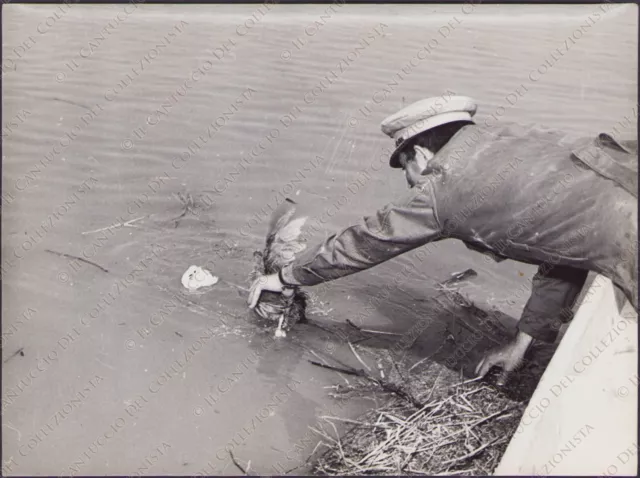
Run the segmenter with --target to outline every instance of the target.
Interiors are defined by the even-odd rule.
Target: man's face
[[[415,145],[410,149],[407,151],[400,152],[399,161],[405,173],[405,175],[409,188],[413,188],[419,181],[424,171],[426,170],[428,161],[432,159],[434,155],[431,151],[423,147]]]

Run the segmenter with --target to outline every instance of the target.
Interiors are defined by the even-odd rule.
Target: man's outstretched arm
[[[441,230],[436,217],[431,185],[428,181],[411,189],[405,196],[377,211],[375,215],[365,217],[362,223],[347,228],[329,237],[319,244],[309,249],[282,270],[281,277],[287,285],[311,286],[349,275],[372,267],[438,238]]]
[[[437,220],[431,184],[427,181],[414,187],[401,199],[386,206],[373,215],[364,218],[363,223],[349,227],[329,237],[318,245],[310,249],[281,271],[280,278],[283,283],[290,285],[311,286],[355,273],[372,267],[413,249],[439,238],[441,229]]]
[[[441,228],[436,216],[435,202],[431,183],[427,181],[414,187],[401,199],[384,207],[373,216],[365,217],[363,223],[345,229],[329,237],[297,258],[277,274],[263,276],[255,280],[251,287],[248,298],[249,309],[256,306],[263,291],[282,292],[285,285],[311,286],[339,278],[367,269],[427,243],[441,238]]]

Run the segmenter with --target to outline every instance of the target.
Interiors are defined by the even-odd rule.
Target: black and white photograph
[[[157,3],[141,0],[97,4],[67,0],[49,3],[1,2],[2,180],[0,193],[2,310],[1,476],[17,476],[636,476],[638,469],[638,4],[602,0],[596,3],[369,3],[351,2]]]

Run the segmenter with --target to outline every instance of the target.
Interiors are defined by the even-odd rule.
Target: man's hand
[[[527,334],[520,331],[514,340],[507,344],[490,351],[480,362],[477,366],[475,371],[478,377],[484,377],[493,366],[497,366],[503,369],[503,370],[497,381],[497,385],[504,386],[510,374],[518,368],[522,363],[526,352],[533,339]]]
[[[248,298],[249,309],[252,309],[256,306],[263,291],[282,292],[285,286],[281,282],[277,274],[268,275],[262,276],[255,280],[251,286]]]

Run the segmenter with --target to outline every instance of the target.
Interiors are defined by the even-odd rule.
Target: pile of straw
[[[388,384],[393,382],[403,393],[392,393],[391,398],[383,407],[371,411],[357,421],[333,417],[322,417],[336,430],[335,437],[318,430],[326,450],[315,460],[313,471],[319,474],[359,475],[372,474],[378,475],[413,474],[442,475],[487,475],[492,473],[517,427],[525,405],[510,399],[492,386],[474,379],[462,382],[457,374],[432,361],[426,370],[408,377],[406,367],[401,367],[394,363],[391,369],[397,370],[381,384],[389,391]],[[359,395],[371,390],[372,381],[381,381],[365,376],[358,384],[334,387],[334,396]],[[339,421],[355,425],[340,438],[334,424]]]
[[[346,339],[352,353],[363,369],[356,369],[332,357],[340,367],[312,361],[315,365],[341,373],[347,385],[335,385],[331,394],[336,398],[368,397],[384,392],[386,404],[372,409],[357,420],[334,417],[320,417],[330,426],[315,430],[322,440],[309,458],[314,473],[328,475],[491,475],[498,464],[519,424],[523,412],[555,348],[551,343],[531,349],[534,360],[525,360],[525,365],[507,387],[495,388],[495,376],[463,381],[463,367],[471,374],[481,353],[496,345],[506,343],[508,336],[494,317],[481,328],[480,321],[489,316],[455,290],[455,284],[476,273],[471,269],[455,276],[441,285],[441,294],[449,298],[444,305],[459,326],[450,338],[441,332],[442,346],[409,367],[407,353],[413,346],[417,337],[405,348],[401,358],[392,357],[393,346],[374,348],[371,343],[372,334],[383,333],[361,329],[347,320],[348,324],[366,337],[368,347],[359,344],[359,354],[351,338]],[[441,363],[460,345],[474,343],[475,358],[467,353],[456,365],[460,374]],[[340,422],[352,427],[340,437],[336,425]],[[378,371],[368,365],[372,361],[378,364]],[[425,334],[438,334],[437,329],[430,329]],[[469,341],[474,337],[481,337],[481,341]]]

